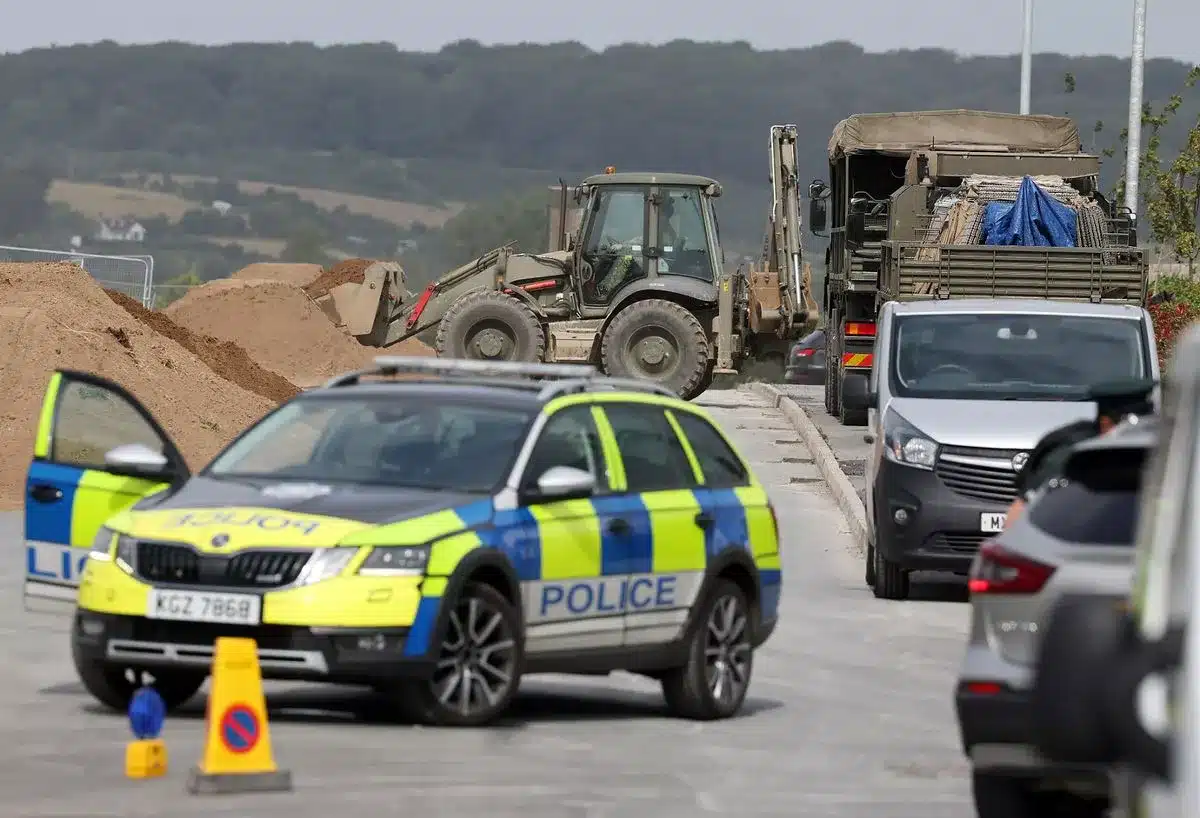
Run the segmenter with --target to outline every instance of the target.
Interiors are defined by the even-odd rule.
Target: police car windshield
[[[964,400],[1084,400],[1095,383],[1150,377],[1148,356],[1140,322],[1136,319],[1089,316],[1021,314],[951,314],[900,316],[896,322],[889,377],[893,393],[899,397]]]
[[[391,395],[307,397],[291,402],[269,416],[220,454],[203,473],[210,478],[225,478],[341,482],[467,492],[493,492],[504,482],[534,415],[534,411],[424,396]]]

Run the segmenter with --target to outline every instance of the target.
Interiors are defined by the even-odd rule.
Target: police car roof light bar
[[[429,358],[396,356],[379,356],[374,359],[374,366],[340,375],[323,384],[327,388],[356,384],[363,376],[376,375],[420,374],[435,376],[457,376],[526,378],[533,379],[576,379],[594,377],[599,374],[594,367],[583,365],[532,363],[507,361],[489,361],[469,359]]]

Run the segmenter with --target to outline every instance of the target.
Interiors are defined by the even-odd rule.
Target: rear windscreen
[[[1048,534],[1067,543],[1120,546],[1132,546],[1135,534],[1138,500],[1138,492],[1129,490],[1107,491],[1094,491],[1080,483],[1072,482],[1048,490],[1033,504],[1029,512],[1029,521]]]

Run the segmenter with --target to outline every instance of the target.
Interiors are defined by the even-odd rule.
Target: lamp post
[[[1030,112],[1031,100],[1031,70],[1032,50],[1033,0],[1023,0],[1024,17],[1023,30],[1023,43],[1021,63],[1020,113],[1027,116]]]
[[[1143,70],[1145,50],[1146,0],[1134,0],[1134,11],[1133,41],[1131,55],[1130,88],[1127,133],[1127,148],[1125,178],[1125,205],[1135,223],[1137,219],[1140,166],[1140,149],[1142,130],[1143,84]]]

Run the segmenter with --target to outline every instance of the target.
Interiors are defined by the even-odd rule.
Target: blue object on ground
[[[141,687],[134,694],[129,705],[129,718],[132,731],[136,739],[141,740],[158,738],[162,730],[165,720],[165,704],[161,696],[151,687]]]
[[[1051,196],[1039,187],[1030,176],[1025,176],[1021,183],[1015,203],[993,202],[987,205],[983,219],[982,244],[996,246],[1076,247],[1077,215],[1074,209]]]

